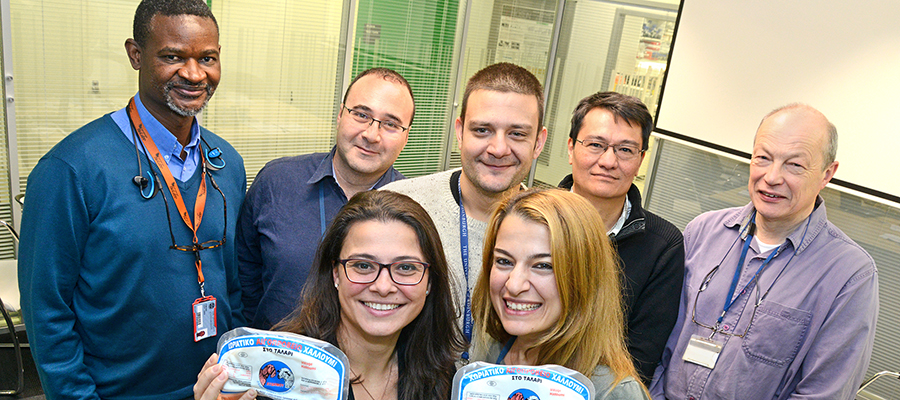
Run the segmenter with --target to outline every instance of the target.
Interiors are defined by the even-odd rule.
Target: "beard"
[[[472,160],[462,160],[462,170],[468,180],[472,183],[476,190],[486,196],[491,197],[504,193],[520,185],[528,175],[531,167],[531,163],[524,163],[518,160],[515,168],[516,170],[510,175],[493,176],[486,172],[483,177],[479,171],[482,157],[490,158],[489,156],[481,155]]]
[[[186,117],[191,117],[195,116],[203,110],[207,105],[215,90],[215,88],[206,84],[194,85],[184,82],[167,82],[163,88],[163,91],[167,106],[173,111],[179,115]],[[181,86],[185,86],[193,88],[201,88],[206,91],[207,95],[203,102],[203,104],[196,108],[184,108],[177,105],[172,97],[171,98],[170,92],[176,85]]]

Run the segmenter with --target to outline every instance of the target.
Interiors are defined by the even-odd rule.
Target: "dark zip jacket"
[[[610,238],[618,253],[624,277],[623,302],[625,306],[626,338],[628,349],[634,361],[636,369],[645,384],[649,384],[677,318],[684,273],[684,246],[682,233],[671,223],[642,208],[642,200],[638,188],[632,184],[627,195],[632,207],[621,231]],[[560,188],[571,189],[573,182],[572,175],[568,175],[559,184]]]

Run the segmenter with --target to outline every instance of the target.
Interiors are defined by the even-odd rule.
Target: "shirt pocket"
[[[808,332],[811,319],[811,312],[792,308],[775,303],[763,301],[757,309],[752,322],[742,343],[742,348],[748,359],[757,361],[777,367],[783,367],[794,359]]]

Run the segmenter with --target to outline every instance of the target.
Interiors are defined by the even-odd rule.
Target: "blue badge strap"
[[[464,272],[466,286],[465,287],[466,293],[464,309],[464,315],[463,332],[467,341],[471,342],[473,326],[471,311],[471,303],[469,285],[469,261],[468,234],[467,219],[462,200],[461,185],[458,185],[459,196],[460,198],[459,211],[460,237],[461,255]],[[469,360],[469,355],[468,350],[462,353],[462,359]]]
[[[742,247],[741,255],[728,292],[726,297],[722,315],[718,318],[720,323],[724,316],[724,315],[733,303],[732,297],[733,297],[737,285],[739,281],[743,266],[753,235],[746,236],[744,244]]]
[[[326,229],[325,207],[324,194],[324,182],[318,182],[319,201],[320,215],[321,235],[324,236]]]
[[[723,321],[724,317],[727,312],[737,299],[733,297],[746,257],[753,234],[751,233],[745,238],[745,242],[741,254],[728,294],[726,298],[722,313],[717,320],[717,324],[719,324]],[[777,253],[782,249],[780,245],[778,249],[773,250],[761,265],[751,279],[742,289],[741,293],[743,293],[758,277],[761,272]],[[755,220],[755,211],[749,223],[753,224]]]
[[[499,353],[497,360],[494,364],[504,364],[503,360],[511,348],[511,347],[516,340],[518,336],[512,336],[506,343]]]

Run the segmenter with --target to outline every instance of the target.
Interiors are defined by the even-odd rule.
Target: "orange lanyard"
[[[197,235],[197,231],[201,223],[207,195],[207,190],[205,178],[206,168],[202,168],[201,180],[196,199],[194,211],[194,220],[193,224],[185,205],[178,186],[164,159],[146,129],[141,120],[133,97],[129,102],[127,110],[138,135],[144,146],[156,163],[166,182],[172,197],[184,222],[193,234],[194,253],[196,257],[195,265],[201,290],[201,295],[205,298],[204,277],[199,252],[200,245]],[[198,144],[200,150],[202,153],[202,144]]]

